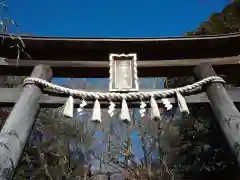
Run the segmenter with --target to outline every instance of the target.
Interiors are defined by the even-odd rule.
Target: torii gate
[[[233,152],[236,156],[237,160],[240,166],[240,160],[239,149],[240,139],[239,130],[240,114],[234,103],[240,103],[240,92],[238,88],[225,89],[220,78],[216,77],[216,73],[222,75],[234,76],[239,74],[240,65],[239,60],[240,44],[240,33],[211,36],[185,37],[153,38],[136,38],[106,39],[42,37],[31,37],[25,36],[21,38],[26,45],[25,52],[20,54],[20,60],[16,59],[16,53],[18,49],[9,47],[17,43],[19,39],[6,35],[0,35],[3,42],[0,46],[0,56],[5,58],[0,61],[0,74],[5,75],[28,76],[50,82],[53,77],[98,78],[109,77],[109,55],[113,53],[117,55],[122,53],[127,54],[131,53],[137,55],[136,66],[128,65],[122,65],[128,70],[136,67],[137,73],[129,76],[131,84],[120,82],[114,85],[116,91],[118,91],[120,86],[125,86],[125,95],[131,96],[127,93],[133,91],[138,98],[142,93],[138,93],[137,80],[135,84],[136,77],[159,77],[163,76],[168,77],[194,75],[200,80],[204,79],[200,85],[207,84],[203,89],[207,91],[196,95],[184,96],[188,105],[201,103],[210,104],[221,128],[224,133]],[[0,105],[4,107],[9,106],[14,106],[12,111],[2,129],[0,135],[0,180],[11,180],[37,115],[40,107],[61,107],[65,102],[67,97],[55,97],[46,93],[43,89],[43,84],[31,82],[30,84],[25,83],[24,87],[21,91],[18,89],[0,89]],[[140,100],[133,100],[129,103],[129,107],[139,107]],[[108,107],[108,100],[101,101],[101,107]],[[93,101],[88,101],[87,109],[93,106]],[[156,101],[158,107],[162,106],[162,101]],[[80,100],[75,100],[74,106],[80,103]],[[112,83],[116,83],[117,79],[113,77]],[[116,107],[121,107],[120,103],[116,102]],[[116,66],[115,71],[119,72],[119,66]],[[175,104],[175,98],[169,100]],[[115,96],[124,97],[121,93]],[[29,59],[26,53],[30,55],[32,59]],[[207,77],[215,77],[211,79],[206,80]],[[150,97],[152,93],[150,91],[147,96]],[[152,104],[146,101],[146,105]],[[175,88],[174,92],[180,90]],[[104,94],[109,95],[110,91]],[[123,60],[121,55],[119,60]]]

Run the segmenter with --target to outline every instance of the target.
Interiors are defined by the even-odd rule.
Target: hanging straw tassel
[[[128,124],[131,123],[131,120],[129,111],[127,103],[125,99],[123,99],[122,102],[121,112],[120,115],[120,119],[124,122]]]
[[[176,96],[178,103],[179,110],[183,116],[188,116],[190,112],[189,111],[187,104],[184,98],[181,94],[181,92],[180,94],[177,90],[176,92]]]
[[[101,110],[99,101],[96,99],[94,103],[93,111],[92,118],[91,120],[99,123],[101,122]]]
[[[151,109],[151,117],[150,115],[151,119],[151,120],[156,121],[162,120],[161,119],[160,112],[156,101],[152,96],[150,101]]]
[[[64,106],[63,114],[65,117],[72,118],[73,116],[74,104],[74,100],[72,96],[69,96],[69,97]]]

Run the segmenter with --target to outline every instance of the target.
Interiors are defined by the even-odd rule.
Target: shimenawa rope
[[[83,99],[95,99],[93,108],[93,112],[91,120],[97,122],[101,122],[101,107],[99,100],[104,99],[108,99],[110,102],[108,114],[112,117],[114,113],[115,106],[112,100],[120,100],[122,101],[120,117],[121,120],[128,123],[131,123],[131,119],[128,107],[126,100],[135,100],[137,99],[141,101],[140,108],[139,112],[142,117],[146,115],[146,104],[142,101],[146,99],[150,100],[150,104],[151,108],[150,115],[151,119],[156,121],[161,119],[160,111],[159,110],[158,105],[155,99],[161,99],[167,110],[171,110],[172,106],[168,100],[169,99],[163,99],[168,97],[175,96],[177,100],[179,109],[182,114],[189,115],[189,110],[187,104],[184,98],[181,94],[193,92],[199,90],[203,85],[208,83],[215,82],[226,83],[221,77],[213,76],[204,79],[195,83],[180,88],[149,92],[133,92],[125,93],[107,92],[103,93],[97,92],[87,92],[68,88],[60,86],[53,84],[41,79],[33,77],[26,78],[23,83],[23,85],[31,84],[35,84],[44,88],[48,88],[59,92],[64,93],[69,96],[64,106],[63,112],[64,116],[72,118],[74,115],[74,100],[73,96],[81,98],[82,100],[78,109],[81,114],[85,105],[87,104]]]
[[[111,92],[104,92],[106,93],[98,92],[89,92],[72,89],[60,86],[35,77],[29,77],[24,80],[23,84],[24,86],[28,84],[34,84],[57,91],[64,94],[68,95],[85,99],[98,99],[121,100],[125,99],[126,100],[130,100],[145,99],[153,97],[153,98],[158,99],[170,97],[175,96],[176,92],[178,92],[182,94],[199,90],[204,84],[215,82],[225,83],[225,82],[221,77],[215,76],[211,76],[199,81],[192,84],[177,88],[158,91],[138,92],[121,93]]]

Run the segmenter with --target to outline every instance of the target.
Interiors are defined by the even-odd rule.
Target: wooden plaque
[[[109,91],[127,92],[132,91],[138,91],[138,85],[137,66],[137,61],[136,63],[137,58],[136,54],[110,54],[109,58],[110,60],[110,70],[109,87]]]

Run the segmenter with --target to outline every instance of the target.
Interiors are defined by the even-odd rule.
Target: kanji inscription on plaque
[[[137,91],[138,89],[138,84],[137,69],[136,58],[136,54],[126,54],[128,55],[123,54],[117,55],[119,54],[110,54],[110,70],[109,87],[109,91]]]

